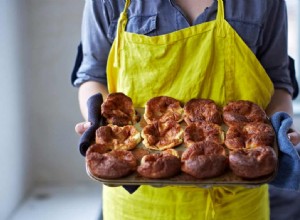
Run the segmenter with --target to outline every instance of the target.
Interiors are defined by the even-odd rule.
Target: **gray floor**
[[[97,220],[101,204],[101,186],[97,184],[90,184],[86,185],[64,186],[45,186],[36,188],[9,220],[66,220],[70,219],[75,220]]]

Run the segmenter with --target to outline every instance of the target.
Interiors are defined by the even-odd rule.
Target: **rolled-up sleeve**
[[[263,38],[261,46],[258,50],[258,54],[257,55],[260,61],[266,70],[274,85],[275,89],[284,89],[291,94],[293,93],[293,89],[289,72],[289,62],[287,48],[287,14],[286,5],[284,0],[272,0],[272,7],[268,8],[269,12],[263,30],[262,38]]]
[[[82,29],[81,38],[83,54],[83,59],[79,69],[76,74],[76,77],[72,84],[77,87],[78,87],[83,83],[87,81],[95,81],[99,82],[103,84],[107,84],[106,75],[106,65],[108,56],[112,43],[109,39],[107,34],[109,30],[110,23],[110,7],[107,7],[108,3],[103,0],[86,0],[85,3],[82,22]]]

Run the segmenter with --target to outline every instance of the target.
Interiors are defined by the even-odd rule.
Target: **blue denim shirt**
[[[293,90],[289,74],[288,65],[287,42],[287,14],[285,0],[223,0],[225,7],[225,18],[241,37],[257,57],[266,70],[276,89],[285,89],[291,94]],[[86,0],[83,16],[82,29],[83,61],[77,73],[77,78],[73,83],[75,87],[87,81],[97,81],[106,85],[106,64],[110,48],[114,40],[116,33],[118,19],[120,14],[123,10],[125,4],[125,0]],[[175,4],[174,0],[132,0],[128,10],[128,23],[125,31],[151,36],[155,36],[165,34],[215,19],[217,11],[217,0],[214,0],[213,4],[197,17],[194,22],[190,24],[183,11]]]

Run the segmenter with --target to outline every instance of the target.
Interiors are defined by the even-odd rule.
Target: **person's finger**
[[[295,131],[291,131],[293,132],[288,133],[288,137],[292,144],[294,145],[298,145],[300,142],[300,133]]]
[[[82,122],[75,125],[75,132],[80,135],[81,135],[91,126],[91,122]]]

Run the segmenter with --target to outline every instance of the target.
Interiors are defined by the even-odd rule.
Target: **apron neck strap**
[[[125,5],[123,10],[121,14],[120,13],[120,17],[118,23],[118,31],[122,31],[121,30],[125,31],[125,29],[127,22],[128,18],[127,17],[127,12],[131,1],[129,0],[125,0]]]
[[[219,22],[224,20],[225,19],[224,6],[223,0],[218,0],[218,7],[216,20]]]
[[[126,13],[130,4],[130,0],[125,0],[125,4],[124,8],[123,13]]]
[[[224,5],[223,0],[218,0],[218,7],[216,19],[216,23],[218,27],[217,30],[218,36],[223,37],[227,36],[226,35],[226,31],[224,26],[225,24],[225,18]]]

